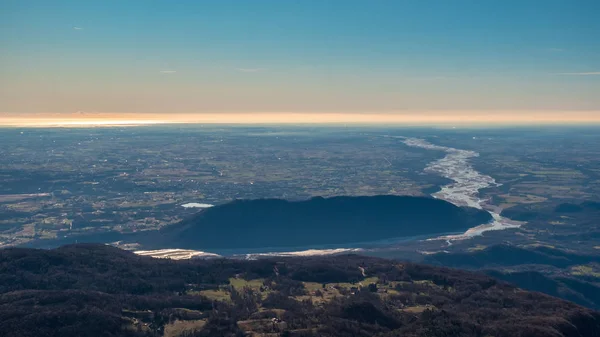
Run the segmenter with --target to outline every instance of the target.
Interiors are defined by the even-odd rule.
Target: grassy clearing
[[[341,295],[339,291],[334,287],[334,284],[327,284],[324,289],[322,283],[310,282],[303,282],[305,288],[308,294],[308,295],[293,297],[298,301],[303,301],[309,299],[315,304],[325,303],[330,301],[334,298]],[[315,294],[318,290],[323,296],[318,296]]]
[[[285,327],[285,323],[275,323],[270,319],[255,319],[257,320],[252,320],[238,321],[237,324],[240,329],[245,332],[253,335],[260,334],[260,336],[264,336],[266,334],[270,335],[274,332],[276,336],[280,335],[275,333]]]
[[[428,309],[434,310],[436,307],[432,305],[417,305],[419,306],[414,306],[406,307],[402,309],[399,309],[402,311],[417,314],[419,314]]]
[[[379,277],[368,277],[356,283],[327,283],[324,289],[322,283],[312,282],[302,282],[307,292],[307,295],[297,296],[293,298],[299,301],[310,300],[315,304],[330,302],[334,297],[342,296],[340,292],[341,289],[349,290],[362,287],[365,288],[372,283],[379,284]],[[231,296],[228,286],[232,287],[239,292],[246,288],[249,288],[260,294],[263,299],[273,290],[267,289],[260,290],[263,286],[265,279],[260,279],[246,280],[242,278],[229,278],[229,285],[224,285],[219,289],[204,290],[193,293],[201,295],[213,300],[231,302]],[[396,290],[385,287],[389,294],[397,294]]]
[[[379,281],[378,277],[369,277],[371,278],[366,278],[362,281],[360,282],[364,285],[362,286],[368,286],[368,284],[373,283],[377,284]]]
[[[434,283],[430,280],[417,280],[413,281],[414,284],[418,284],[425,285],[433,287],[440,287]]]
[[[304,287],[309,295],[298,296],[294,297],[297,301],[310,300],[315,304],[325,303],[331,301],[334,297],[342,296],[339,289],[349,290],[353,288],[367,287],[369,284],[373,283],[377,284],[380,280],[376,277],[369,277],[371,278],[366,278],[357,283],[327,283],[324,289],[322,283],[310,282],[303,282]],[[317,296],[317,291],[321,293],[321,296]]]
[[[261,279],[246,280],[241,278],[229,278],[229,284],[237,291],[243,291],[243,289],[248,288],[252,289],[252,290],[260,295],[262,299],[265,299],[273,290],[263,288],[263,291],[261,291],[265,280],[261,278]]]
[[[206,320],[197,320],[183,321],[177,320],[172,323],[164,325],[164,337],[176,337],[181,335],[185,333],[191,333],[199,330],[203,328],[206,323]]]
[[[189,293],[193,295],[196,294],[201,295],[213,300],[231,302],[230,286],[234,288],[237,291],[242,291],[246,288],[249,288],[256,292],[260,294],[263,299],[270,293],[270,290],[265,290],[261,292],[260,289],[263,285],[264,279],[259,279],[247,280],[240,278],[229,278],[229,284],[220,286],[220,289],[215,289],[205,290],[194,292]]]
[[[204,290],[197,292],[192,293],[192,294],[196,294],[204,296],[212,300],[230,302],[231,300],[230,292],[224,289],[219,289],[217,290]]]
[[[580,266],[575,266],[571,268],[571,274],[577,276],[590,276],[598,278],[600,278],[600,272],[595,268],[591,266],[583,265],[578,265]]]
[[[263,279],[259,279],[247,280],[240,278],[230,278],[229,280],[229,284],[239,291],[244,289],[246,287],[250,288],[256,291],[259,291],[261,287],[262,287],[265,280]]]
[[[323,286],[321,283],[311,282],[303,282],[305,288],[309,293],[318,290],[322,291],[323,290]]]
[[[326,285],[330,286],[343,288],[350,289],[354,287],[359,287],[361,286],[366,287],[371,283],[375,283],[376,285],[379,281],[380,280],[376,277],[369,277],[371,278],[366,278],[356,283],[329,283]]]

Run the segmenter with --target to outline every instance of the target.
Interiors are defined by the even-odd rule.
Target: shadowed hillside
[[[428,256],[423,260],[428,263],[451,267],[482,270],[495,277],[515,284],[525,289],[542,292],[568,300],[593,308],[600,308],[600,256],[592,255],[578,254],[542,246],[529,248],[506,245],[495,245],[482,250],[472,252],[447,254],[441,253]]]
[[[276,199],[240,200],[211,208],[177,224],[163,228],[158,234],[154,233],[138,240],[146,247],[159,248],[214,249],[225,248],[283,247],[364,242],[393,238],[462,231],[491,220],[491,216],[488,212],[475,209],[458,207],[445,201],[431,198],[400,196],[374,196],[372,197],[348,197],[314,198],[304,201],[293,202]]]

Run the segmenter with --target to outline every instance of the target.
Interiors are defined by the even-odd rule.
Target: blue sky
[[[440,1],[241,1],[111,1],[56,1],[0,0],[0,112],[12,113],[89,111],[118,112],[315,111],[470,110],[600,110],[600,37],[600,1],[518,0]]]

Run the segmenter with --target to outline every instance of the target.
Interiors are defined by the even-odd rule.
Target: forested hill
[[[228,248],[283,247],[298,247],[310,245],[339,244],[372,241],[400,237],[437,234],[463,231],[491,220],[491,216],[488,212],[471,208],[458,207],[445,201],[431,198],[404,196],[384,196],[315,198],[294,202],[278,199],[238,200],[202,211],[197,215],[174,225],[163,228],[159,233],[154,233],[145,238],[135,237],[134,242],[140,242],[147,248],[180,248],[204,250]]]
[[[436,265],[442,265],[456,268],[473,269],[483,271],[492,276],[515,284],[524,289],[543,292],[550,295],[556,296],[595,309],[600,309],[600,274],[596,272],[600,263],[600,254],[590,255],[571,252],[544,246],[522,247],[502,244],[462,253],[439,253],[426,256],[424,262]]]
[[[5,336],[319,336],[569,336],[575,337],[600,336],[600,313],[553,297],[521,290],[486,276],[452,269],[405,263],[354,255],[326,257],[268,259],[252,261],[226,259],[173,261],[140,256],[108,246],[81,244],[50,250],[13,248],[0,250],[0,335]]]

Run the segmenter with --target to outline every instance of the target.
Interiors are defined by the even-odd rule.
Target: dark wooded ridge
[[[105,245],[80,244],[62,247],[54,250],[39,250],[15,248],[0,250],[0,330],[3,336],[160,336],[175,322],[202,322],[201,328],[182,331],[180,336],[240,336],[264,333],[285,336],[595,336],[600,336],[600,313],[550,296],[521,290],[487,276],[458,270],[351,255],[329,257],[283,258],[248,261],[226,259],[174,261],[143,257]],[[260,280],[259,288],[232,286],[231,281],[242,280]],[[227,295],[226,299],[211,298],[210,292]]]

